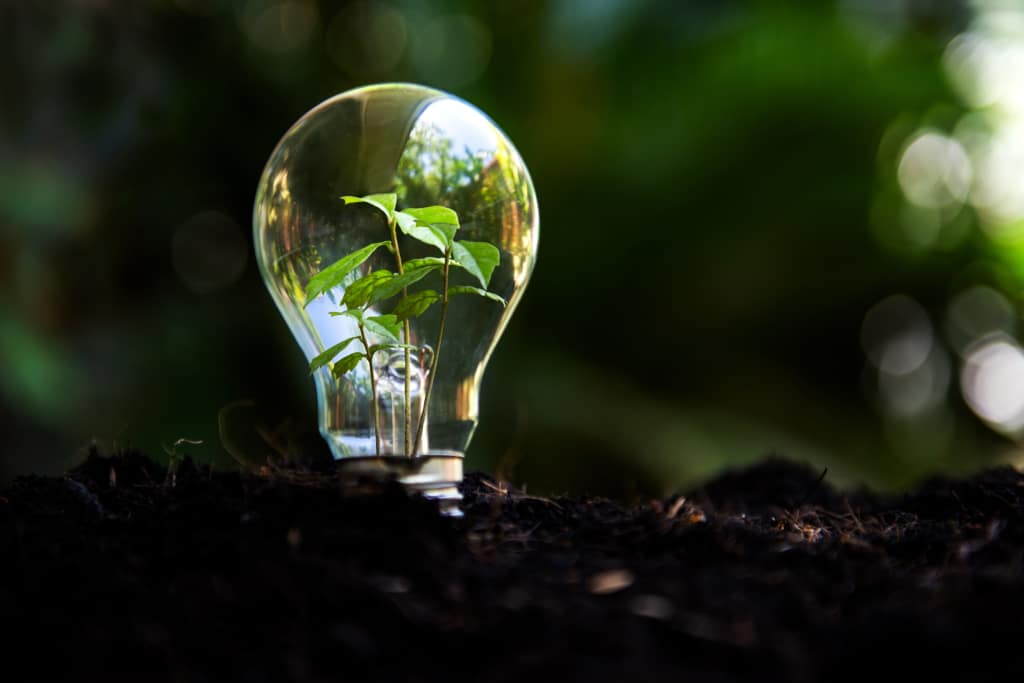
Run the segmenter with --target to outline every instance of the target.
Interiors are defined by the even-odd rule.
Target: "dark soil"
[[[428,502],[407,498],[398,486],[385,486],[377,497],[354,496],[332,475],[273,472],[260,474],[214,473],[185,461],[172,487],[164,470],[140,455],[94,456],[64,478],[23,477],[0,494],[0,676],[3,680],[148,681],[622,681],[709,681],[1022,680],[1024,662],[1019,646],[1024,630],[1024,477],[1010,468],[989,471],[965,482],[936,481],[899,500],[838,494],[815,471],[776,461],[720,478],[692,494],[629,508],[602,499],[531,498],[480,474],[467,477],[463,520],[441,519]]]

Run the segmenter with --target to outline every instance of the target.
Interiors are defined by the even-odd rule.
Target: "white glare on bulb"
[[[534,264],[539,231],[536,196],[527,170],[508,138],[477,108],[444,92],[408,84],[384,84],[351,90],[319,104],[291,127],[274,150],[259,182],[254,211],[255,248],[264,282],[308,361],[326,363],[315,371],[320,430],[340,464],[360,472],[396,475],[406,486],[442,501],[443,509],[456,515],[463,456],[478,421],[478,393],[486,363],[526,286]]]

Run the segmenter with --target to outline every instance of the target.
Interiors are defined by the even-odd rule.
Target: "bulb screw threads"
[[[463,478],[463,457],[459,455],[438,455],[426,454],[413,458],[398,456],[382,456],[346,457],[336,461],[337,470],[359,477],[384,480],[393,479],[402,484],[410,494],[419,495],[436,502],[442,515],[453,517],[464,516],[459,507],[462,497],[458,487]]]

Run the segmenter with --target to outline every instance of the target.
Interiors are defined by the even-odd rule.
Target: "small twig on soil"
[[[502,540],[503,543],[517,543],[525,545],[529,543],[533,534],[541,525],[541,523],[537,523],[532,527],[517,534],[512,534],[505,536]]]
[[[798,504],[794,507],[798,508],[802,507],[809,499],[812,494],[819,489],[828,472],[828,468],[826,467],[811,487],[809,487],[805,494]]]
[[[686,503],[686,499],[685,496],[679,496],[669,509],[666,514],[667,518],[672,519],[676,517],[676,516]]]
[[[484,479],[481,479],[481,484],[490,489],[502,495],[509,495],[509,491],[503,483],[499,483],[499,485],[495,485]]]
[[[481,480],[481,484],[490,489],[504,496],[517,500],[531,500],[546,503],[560,510],[562,509],[560,505],[551,499],[543,497],[520,494],[514,494],[503,482],[498,485],[493,484],[485,480]]]
[[[848,500],[844,501],[848,511],[848,513],[852,520],[858,532],[863,535],[867,533],[865,528],[862,523],[859,515],[852,508]]]

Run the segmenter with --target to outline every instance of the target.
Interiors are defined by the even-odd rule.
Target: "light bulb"
[[[383,84],[353,89],[329,99],[309,111],[290,128],[273,151],[259,182],[254,211],[255,247],[261,274],[276,304],[308,362],[336,344],[364,333],[369,347],[386,340],[360,325],[343,301],[350,285],[376,270],[401,271],[396,260],[445,259],[439,249],[393,229],[386,207],[342,198],[395,194],[398,211],[438,205],[456,212],[459,224],[454,240],[494,245],[500,258],[486,289],[507,301],[506,306],[481,296],[451,296],[445,307],[438,301],[400,328],[398,341],[407,345],[379,349],[346,371],[326,365],[312,373],[317,393],[320,431],[340,466],[361,473],[395,476],[410,488],[440,501],[444,511],[457,515],[463,456],[478,422],[479,387],[486,364],[525,289],[535,262],[539,231],[537,200],[526,166],[505,134],[477,108],[447,93],[411,84]],[[307,290],[313,277],[367,245],[386,243],[339,282],[316,296]],[[448,287],[482,286],[468,267],[459,267],[453,255]],[[444,290],[443,267],[439,266],[404,292]],[[402,291],[365,307],[364,317],[389,315],[404,297]],[[344,352],[367,350],[358,339]]]

